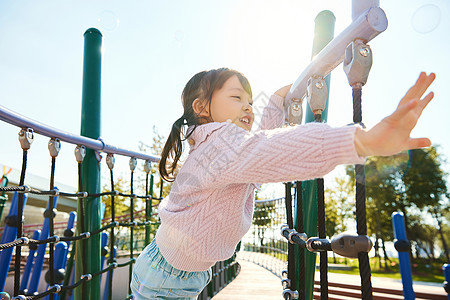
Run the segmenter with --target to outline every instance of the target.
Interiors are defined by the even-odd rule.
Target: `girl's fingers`
[[[423,110],[431,101],[434,97],[434,93],[432,92],[431,92],[424,98],[423,98],[420,102],[422,109]]]
[[[394,113],[389,116],[389,118],[393,121],[398,121],[402,119],[409,111],[418,105],[418,101],[420,100],[416,98],[404,104],[400,104],[397,108]]]
[[[427,138],[410,138],[408,142],[408,150],[412,149],[416,149],[423,148],[431,146],[431,141]]]
[[[416,82],[408,91],[403,99],[406,101],[416,97],[421,98],[422,96],[434,80],[436,76],[434,75],[436,74],[432,73],[431,74],[427,76],[426,73],[422,72]]]

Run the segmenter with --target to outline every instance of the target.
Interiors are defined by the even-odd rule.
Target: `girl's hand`
[[[285,98],[286,95],[289,91],[292,85],[292,84],[285,86],[276,91],[275,94],[282,97],[283,98]]]
[[[422,112],[427,105],[433,98],[434,94],[431,92],[423,98],[421,98],[427,89],[435,79],[434,72],[427,76],[423,71],[417,81],[409,90],[400,102],[396,110],[389,116],[385,118],[371,129],[367,131],[360,129],[357,130],[355,136],[355,144],[358,154],[363,157],[372,155],[385,156],[392,155],[405,150],[427,147],[431,146],[431,141],[427,138],[411,138],[410,133],[415,126]]]

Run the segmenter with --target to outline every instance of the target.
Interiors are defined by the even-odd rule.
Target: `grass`
[[[434,263],[433,265],[429,265],[422,261],[417,263],[412,264],[413,281],[418,281],[442,283],[445,281],[442,269],[442,263]],[[369,258],[371,267],[372,276],[377,277],[382,277],[396,279],[401,279],[399,268],[398,258],[391,258],[389,263],[389,269],[387,272],[384,268],[385,263],[382,259],[382,267],[380,270],[378,258]],[[358,260],[356,259],[347,259],[347,263],[346,265],[351,267],[351,270],[335,270],[329,269],[329,272],[346,274],[359,275]],[[345,264],[345,258],[337,258],[337,264]],[[329,258],[327,262],[334,263],[333,258]]]
[[[430,266],[426,260],[422,260],[412,263],[412,271],[413,281],[417,281],[441,283],[445,281],[442,268],[443,262],[436,262],[431,265]],[[372,276],[389,278],[401,280],[401,275],[399,269],[399,263],[398,258],[391,258],[388,262],[389,270],[385,270],[385,264],[384,260],[381,260],[382,268],[379,267],[379,258],[373,257],[369,258]],[[329,269],[328,271],[332,273],[338,273],[354,275],[359,275],[358,259],[348,259],[340,257],[336,259],[336,263],[351,267],[351,270],[339,270]],[[266,252],[263,254],[271,255],[279,259],[286,261],[287,259],[287,255],[273,252],[268,253]],[[328,261],[329,264],[334,263],[334,259],[329,256]]]

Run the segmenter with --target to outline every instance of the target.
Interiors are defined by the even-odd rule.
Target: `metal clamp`
[[[33,144],[34,138],[34,134],[33,129],[29,128],[23,129],[25,128],[22,128],[19,133],[19,141],[23,150],[27,150],[30,149],[32,142]]]
[[[306,242],[306,248],[311,252],[316,252],[327,251],[327,247],[326,246],[330,244],[329,240],[316,237],[310,237]]]
[[[394,242],[394,246],[397,251],[400,252],[409,252],[410,250],[410,246],[411,246],[409,241],[407,240],[395,240]]]
[[[86,149],[84,145],[77,145],[77,146],[74,151],[75,156],[78,163],[81,163],[83,161],[86,154]]]
[[[144,171],[147,173],[145,174],[149,174],[151,170],[151,162],[148,160],[147,159],[144,163]]]
[[[287,108],[287,122],[290,126],[294,126],[297,124],[301,124],[303,115],[303,109],[302,107],[303,99],[299,98],[293,98],[288,107]]]
[[[372,242],[367,235],[360,235],[353,233],[344,232],[332,238],[331,243],[331,247],[334,252],[342,256],[350,258],[358,258],[358,253],[361,252],[367,252],[367,253],[371,250],[372,246]]]
[[[297,291],[293,291],[289,289],[284,289],[282,293],[283,299],[298,299],[299,297],[299,295]]]
[[[52,292],[58,294],[61,290],[61,286],[57,284],[53,284],[55,285],[49,287],[48,290],[50,290],[54,288],[56,288],[56,291],[54,292]]]
[[[316,115],[321,115],[324,110],[325,110],[326,102],[328,95],[328,89],[325,81],[323,77],[315,75],[308,79],[307,83],[306,96],[307,100],[312,112]]]
[[[50,153],[50,156],[53,158],[57,157],[61,148],[61,143],[59,139],[57,138],[51,138],[49,142],[48,143],[48,149]]]
[[[372,64],[372,51],[369,45],[367,45],[362,39],[357,39],[352,42],[346,47],[345,52],[343,64],[344,72],[346,73],[350,86],[355,87],[360,87],[364,85],[367,81],[368,77]]]
[[[129,166],[131,171],[134,171],[137,165],[137,159],[133,157],[131,157],[129,162]]]
[[[90,281],[92,279],[92,275],[90,274],[85,274],[81,276],[80,279],[83,280],[86,278],[86,281]]]
[[[106,159],[106,163],[109,169],[112,170],[114,168],[115,160],[114,154],[110,153],[108,153]]]
[[[281,280],[281,283],[283,287],[283,289],[286,289],[291,286],[291,280],[287,278],[285,278]]]

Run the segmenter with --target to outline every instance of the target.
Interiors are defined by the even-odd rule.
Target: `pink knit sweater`
[[[209,123],[197,127],[191,136],[191,148],[188,157],[181,168],[173,185],[169,196],[162,201],[158,209],[161,223],[156,235],[156,242],[164,258],[175,268],[187,271],[205,271],[217,261],[228,259],[233,255],[236,245],[249,229],[252,221],[255,183],[283,182],[316,178],[327,174],[339,164],[348,164],[361,163],[365,160],[357,155],[354,144],[355,127],[332,128],[325,124],[310,124],[292,127],[280,128],[284,123],[283,98],[273,95],[263,113],[259,130],[250,133],[232,123]]]

